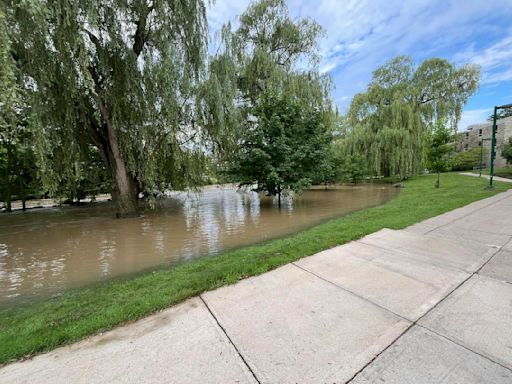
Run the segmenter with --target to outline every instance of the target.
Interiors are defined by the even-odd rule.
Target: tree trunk
[[[6,212],[11,212],[12,210],[11,196],[11,192],[9,190],[6,195],[5,208]]]
[[[138,201],[138,192],[136,180],[131,174],[128,169],[125,162],[120,153],[115,154],[113,150],[109,155],[111,165],[111,169],[113,186],[113,191],[112,196],[113,200],[117,205],[117,212],[116,216],[119,218],[129,217],[133,217],[137,215]]]
[[[117,143],[117,137],[115,136],[116,141],[114,146],[110,140],[96,143],[102,154],[102,157],[111,176],[111,189],[112,201],[117,204],[117,211],[116,216],[119,218],[137,216],[137,211],[139,190],[137,182],[128,169],[125,161],[119,150]],[[115,151],[113,147],[117,148]]]
[[[6,212],[11,212],[12,210],[12,183],[13,185],[12,178],[12,162],[13,164],[12,157],[12,148],[10,144],[11,143],[8,143],[7,148],[7,170],[8,174],[7,175],[7,190],[5,196],[5,202]]]
[[[101,150],[104,151],[104,157],[108,164],[107,165],[110,169],[113,183],[112,190],[112,198],[117,204],[117,212],[116,216],[119,218],[128,217],[133,217],[137,215],[138,197],[138,186],[135,177],[130,173],[120,148],[118,135],[113,123],[109,109],[105,105],[97,94],[94,95],[105,124],[104,136],[95,138],[101,143]]]

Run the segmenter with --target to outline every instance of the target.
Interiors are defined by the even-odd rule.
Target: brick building
[[[460,152],[470,150],[476,147],[480,147],[483,142],[484,148],[487,148],[487,155],[483,160],[484,167],[489,167],[490,165],[491,140],[483,140],[492,137],[492,122],[486,122],[486,123],[470,125],[466,131],[459,133],[459,138],[456,149]],[[497,120],[496,145],[496,150],[495,167],[502,167],[506,166],[506,159],[501,156],[501,151],[503,147],[509,140],[512,135],[512,116]]]

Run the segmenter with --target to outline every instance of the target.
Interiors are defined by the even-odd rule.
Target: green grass
[[[24,307],[0,311],[0,363],[4,363],[54,348],[109,329],[121,324],[132,321],[201,293],[227,284],[231,284],[249,276],[257,275],[321,250],[345,243],[384,228],[400,229],[425,219],[506,190],[512,186],[498,182],[494,191],[485,191],[486,180],[454,174],[442,174],[440,189],[433,188],[435,176],[425,176],[405,182],[405,187],[397,197],[383,205],[359,211],[327,222],[289,237],[235,250],[213,257],[208,257],[185,263],[169,269],[161,270],[125,280],[115,280],[66,293],[59,297]]]

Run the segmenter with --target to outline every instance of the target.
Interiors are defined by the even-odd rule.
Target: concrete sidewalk
[[[461,175],[463,175],[475,177],[482,177],[488,179],[490,179],[490,176],[488,175],[483,174],[481,175],[469,172],[462,172]],[[493,179],[495,181],[505,182],[512,183],[512,179],[496,176],[494,176]]]
[[[385,229],[354,242],[322,252],[256,277],[210,292],[135,323],[25,361],[0,368],[0,383],[308,383],[468,383],[511,384],[512,377],[512,189],[399,231]]]

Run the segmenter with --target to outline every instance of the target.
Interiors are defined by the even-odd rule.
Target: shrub
[[[480,148],[479,147],[463,152],[459,152],[454,155],[450,160],[450,164],[453,171],[462,171],[471,170],[476,167],[479,167],[480,163]],[[487,156],[488,151],[484,146],[483,150],[483,154],[484,160]]]

